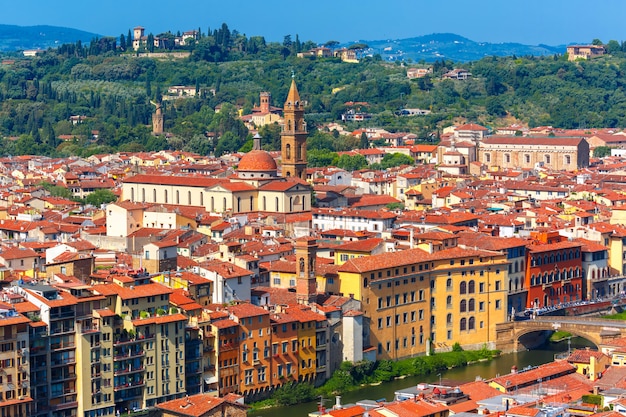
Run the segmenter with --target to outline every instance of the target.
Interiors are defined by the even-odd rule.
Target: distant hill
[[[100,35],[70,28],[43,25],[33,26],[21,26],[0,24],[0,52],[16,51],[30,49],[45,49],[67,43],[74,43],[79,40],[82,42],[88,42]]]
[[[415,62],[422,60],[430,62],[444,58],[464,62],[478,60],[486,56],[521,56],[528,55],[539,56],[565,53],[565,46],[527,45],[516,43],[499,43],[477,42],[455,34],[446,33],[421,36],[408,39],[357,41],[368,45],[369,49],[364,52],[368,55],[380,54],[385,61],[406,61],[410,59]]]

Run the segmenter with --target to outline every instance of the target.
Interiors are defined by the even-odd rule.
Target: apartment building
[[[271,327],[269,311],[251,304],[243,303],[227,307],[232,319],[240,326],[240,349],[239,392],[245,396],[260,393],[271,387]]]
[[[369,321],[369,327],[364,326],[364,343],[376,348],[376,359],[398,359],[426,353],[431,350],[447,349],[457,342],[467,348],[479,348],[485,344],[490,345],[495,339],[495,325],[506,318],[506,283],[508,271],[507,257],[503,253],[455,247],[430,253],[420,249],[412,249],[360,258],[351,259],[339,268],[340,291],[362,302],[364,315]]]
[[[0,415],[5,416],[26,417],[32,415],[33,402],[30,389],[30,365],[28,360],[29,344],[29,319],[15,310],[10,306],[0,302]]]

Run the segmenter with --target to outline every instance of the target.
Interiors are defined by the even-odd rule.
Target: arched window
[[[468,293],[470,294],[475,293],[475,282],[474,280],[470,280],[468,286]]]
[[[452,296],[447,296],[446,302],[446,306],[449,308],[453,307],[452,306]]]
[[[466,312],[467,310],[467,301],[465,300],[461,300],[460,305],[460,312]]]
[[[277,196],[275,199],[275,211],[278,212],[279,212],[279,199]]]
[[[253,196],[251,196],[249,197],[250,207],[250,211],[253,211],[254,210],[253,205]]]
[[[135,200],[135,191],[133,187],[131,190],[131,202],[134,202]]]
[[[296,160],[300,161],[302,158],[302,146],[298,146],[296,143]]]
[[[210,203],[210,208],[211,212],[214,212],[215,211],[214,204],[214,198],[215,197],[211,196]]]
[[[263,196],[262,201],[262,210],[265,211],[267,210],[266,203],[266,196]]]
[[[468,311],[471,312],[475,311],[475,300],[472,298],[470,298],[468,304]]]
[[[204,199],[203,192],[200,192],[200,206],[204,206]]]
[[[191,191],[188,191],[187,198],[188,196],[187,201],[188,199],[188,205],[191,205],[192,204],[191,200],[192,202],[192,195]]]
[[[286,146],[286,159],[291,159],[291,146],[292,145],[288,144]]]
[[[157,202],[157,191],[155,187],[153,190],[153,202]]]
[[[505,163],[510,163],[511,161],[511,155],[508,153],[507,152],[504,156]]]
[[[467,285],[465,281],[461,281],[460,286],[460,294],[466,294],[467,292]]]
[[[450,291],[452,290],[452,279],[450,278],[448,278],[446,284],[446,288],[449,292]]]
[[[164,190],[164,201],[167,205],[168,201],[168,191],[166,190]]]
[[[470,317],[468,321],[468,330],[474,330],[475,328],[475,319],[474,317]]]
[[[237,211],[238,213],[241,212],[241,198],[239,197],[237,197]]]
[[[462,318],[460,321],[460,329],[461,331],[465,331],[467,328],[467,322],[466,318]]]
[[[446,323],[447,325],[451,325],[452,323],[452,315],[450,312],[448,315],[447,313]]]
[[[225,196],[223,199],[223,209],[224,211],[227,210],[227,200]]]
[[[142,203],[145,203],[146,201],[146,197],[145,188],[142,188],[141,193],[142,191]]]

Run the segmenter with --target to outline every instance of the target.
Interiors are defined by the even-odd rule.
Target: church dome
[[[265,172],[272,171],[275,173],[277,170],[277,165],[273,157],[267,152],[263,150],[252,150],[245,154],[241,159],[238,166],[238,171],[261,171]]]

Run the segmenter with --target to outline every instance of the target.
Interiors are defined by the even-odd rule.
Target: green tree
[[[84,200],[86,204],[92,205],[96,207],[100,207],[101,205],[106,204],[117,201],[117,195],[110,190],[106,189],[100,189],[93,192],[86,196]]]
[[[607,146],[599,146],[595,148],[594,147],[593,155],[594,157],[599,158],[605,157],[611,155],[611,148]]]
[[[352,171],[359,170],[365,168],[368,164],[366,158],[362,155],[358,154],[354,155],[344,154],[343,155],[336,157],[333,162],[333,165],[348,171]]]
[[[369,147],[369,139],[366,134],[365,132],[362,132],[360,136],[360,149],[368,149]]]

